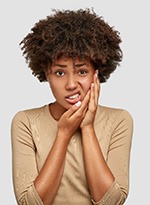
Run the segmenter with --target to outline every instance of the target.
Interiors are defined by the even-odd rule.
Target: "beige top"
[[[46,105],[42,107],[18,112],[14,117],[12,121],[12,135],[13,179],[15,193],[18,204],[23,205],[43,205],[43,204],[34,186],[34,181],[42,167],[51,148],[54,142],[57,130],[57,122],[52,117],[49,111],[49,106]],[[122,205],[124,202],[128,194],[129,182],[129,171],[130,153],[132,137],[133,123],[131,115],[125,110],[99,106],[96,114],[94,126],[95,126],[95,131],[103,153],[105,159],[115,177],[115,181],[113,184],[98,204],[101,205]],[[95,203],[91,199],[86,179],[83,159],[81,135],[79,131],[71,138],[68,148],[64,172],[58,192],[52,205],[90,205]]]

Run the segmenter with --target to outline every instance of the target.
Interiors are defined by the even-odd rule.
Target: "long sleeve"
[[[24,112],[20,112],[15,115],[15,116],[12,121],[11,129],[12,143],[12,150],[13,172],[13,181],[16,198],[19,205],[43,205],[43,204],[34,186],[33,182],[38,174],[35,154],[36,148],[33,141],[32,136],[31,128],[29,119],[28,118]]]
[[[111,133],[110,141],[107,153],[107,157],[106,159],[107,163],[113,174],[115,178],[115,180],[111,187],[109,189],[105,194],[102,199],[98,202],[97,203],[92,200],[93,204],[104,205],[123,205],[127,197],[129,189],[129,174],[130,156],[131,144],[132,140],[133,128],[133,120],[131,116],[127,111],[123,110],[115,119],[113,123],[109,128],[108,134],[109,133]]]
[[[42,106],[44,107],[18,112],[13,118],[11,127],[12,145],[12,155],[13,179],[14,189],[18,205],[44,205],[38,193],[34,186],[34,181],[38,175],[46,159],[49,152],[53,145],[57,131],[57,122],[55,122],[49,112],[49,106]],[[124,202],[128,194],[129,178],[129,168],[130,150],[132,138],[133,121],[129,113],[126,111],[116,109],[100,107],[96,119],[96,134],[105,159],[115,177],[115,181],[103,197],[100,202],[95,204],[104,205],[122,205]],[[76,204],[91,205],[90,195],[86,178],[84,167],[83,151],[82,148],[81,134],[78,130],[70,141],[67,152],[63,177],[57,195],[53,204],[55,205],[60,204]]]

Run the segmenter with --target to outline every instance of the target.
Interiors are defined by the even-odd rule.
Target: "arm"
[[[63,170],[65,161],[65,157],[67,150],[68,145],[71,138],[79,126],[84,116],[84,112],[87,108],[87,104],[89,96],[88,93],[83,103],[81,108],[75,105],[73,106],[67,111],[63,114],[58,122],[58,131],[55,142],[42,168],[42,169],[37,177],[34,182],[36,188],[44,204],[52,204],[58,189],[60,185],[61,179],[63,174]]]
[[[90,191],[92,197],[95,201],[99,201],[107,191],[114,181],[114,177],[110,170],[105,161],[94,130],[94,120],[98,104],[98,100],[100,88],[99,81],[97,77],[97,72],[94,76],[94,82],[91,86],[89,105],[87,112],[84,119],[80,125],[82,134],[83,150],[85,164],[85,168],[88,182]]]
[[[128,170],[130,150],[132,131],[132,119],[128,113],[122,113],[117,121],[116,128],[114,128],[114,132],[111,140],[110,147],[108,155],[108,162],[106,162],[103,156],[100,145],[97,139],[94,129],[93,123],[95,115],[95,110],[97,106],[98,97],[99,89],[99,84],[95,77],[94,83],[94,87],[91,88],[91,95],[88,110],[82,123],[81,124],[82,137],[84,158],[85,162],[85,168],[90,192],[93,199],[93,204],[95,200],[99,205],[103,204],[110,205],[119,205],[123,204],[127,195],[128,189],[127,185],[128,181]],[[124,165],[126,161],[126,166]]]
[[[64,139],[63,133],[62,135],[61,132],[58,132],[56,139],[52,148],[49,153],[47,158],[40,172],[36,178],[34,182],[35,187],[40,197],[44,204],[52,204],[53,201],[60,185],[61,180],[63,173],[64,165],[65,161],[65,157],[67,149],[68,143],[69,143],[69,139]]]
[[[64,166],[66,152],[69,141],[69,135],[67,138],[61,131],[58,131],[54,144],[48,155],[46,160],[39,174],[38,172],[35,155],[36,155],[36,148],[33,141],[32,136],[32,132],[30,126],[30,121],[24,112],[20,112],[14,117],[12,124],[12,140],[13,162],[13,175],[16,197],[19,205],[25,204],[30,205],[30,204],[35,205],[51,204],[56,194],[60,184]]]
[[[32,139],[32,135],[30,123],[25,113],[24,112],[20,112],[15,115],[15,116],[12,121],[11,127],[12,153],[12,158],[13,180],[14,190],[16,198],[16,199],[19,205],[25,204],[28,205],[30,204],[35,205],[43,205],[43,204],[34,186],[33,182],[37,176],[38,174],[35,155],[36,149],[34,143]]]
[[[96,201],[100,201],[100,200],[108,190],[111,185],[112,185],[114,181],[114,177],[107,164],[104,158],[99,144],[95,134],[94,128],[89,126],[84,129],[82,129],[82,135],[83,149],[85,165],[86,173],[90,191],[91,195],[95,202]]]
[[[89,187],[93,201],[99,202],[99,205],[103,204],[108,205],[120,205],[124,204],[128,194],[129,184],[129,170],[130,154],[132,135],[133,125],[133,121],[131,115],[126,111],[122,111],[118,118],[116,123],[114,125],[114,131],[110,143],[107,160],[106,163],[102,155],[101,149],[96,137],[94,130],[92,128],[88,130],[87,127],[83,132],[83,136],[82,134],[84,152],[85,166]]]
[[[82,108],[80,108],[75,105],[63,114],[58,123],[58,130],[55,142],[47,157],[47,158],[39,174],[37,169],[36,156],[36,147],[33,140],[32,134],[32,130],[30,125],[30,121],[24,112],[19,112],[14,118],[12,122],[12,145],[13,167],[13,178],[15,190],[16,197],[19,204],[28,204],[36,205],[51,204],[54,199],[60,184],[64,166],[66,152],[69,141],[81,122],[83,118],[83,110],[87,109],[87,102],[82,104]]]

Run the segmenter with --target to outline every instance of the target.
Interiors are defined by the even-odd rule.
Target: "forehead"
[[[58,64],[74,64],[72,65],[81,64],[87,64],[91,63],[90,59],[82,59],[78,57],[74,57],[76,58],[61,56],[63,57],[61,57],[54,62],[53,65],[54,66]]]

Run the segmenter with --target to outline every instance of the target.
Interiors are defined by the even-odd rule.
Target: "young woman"
[[[13,176],[14,188],[18,204],[37,205],[48,205],[52,204],[57,205],[61,204],[68,205],[89,205],[93,204],[114,205],[123,205],[128,195],[129,187],[129,172],[130,154],[133,126],[133,121],[131,116],[127,110],[107,107],[98,105],[98,101],[100,93],[100,84],[106,82],[110,75],[119,65],[122,59],[122,52],[120,48],[121,39],[118,32],[116,31],[105,22],[102,17],[97,16],[92,10],[80,10],[74,11],[54,11],[54,14],[49,16],[35,24],[30,33],[21,42],[23,53],[33,73],[42,82],[47,80],[55,98],[55,102],[37,108],[21,111],[16,114],[12,121],[12,144],[13,166]]]

